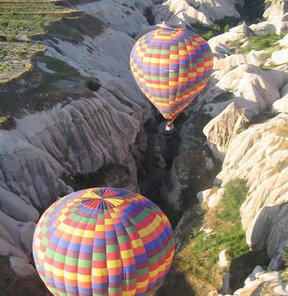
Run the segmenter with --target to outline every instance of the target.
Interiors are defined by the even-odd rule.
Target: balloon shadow
[[[156,296],[176,296],[174,295],[181,296],[192,296],[196,295],[195,291],[191,285],[187,280],[185,274],[182,272],[177,271],[172,265],[170,270],[164,282],[160,288],[158,290],[155,295]]]

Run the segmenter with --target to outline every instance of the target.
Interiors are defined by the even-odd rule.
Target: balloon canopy
[[[174,254],[174,235],[170,224],[166,216],[153,202],[139,194],[120,189],[110,188],[92,188],[72,193],[58,200],[47,209],[40,219],[34,232],[33,245],[33,254],[37,270],[40,276],[53,295],[62,296],[67,295],[71,296],[122,295],[153,295],[162,282],[172,263]]]
[[[189,30],[182,28],[171,28],[167,27],[158,29],[148,33],[140,38],[135,44],[130,55],[130,67],[133,75],[138,85],[142,91],[161,113],[165,119],[173,121],[178,114],[203,90],[212,71],[213,65],[213,57],[209,45],[203,38]]]

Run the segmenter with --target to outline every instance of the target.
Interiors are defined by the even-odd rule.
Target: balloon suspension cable
[[[175,127],[172,121],[168,121],[165,128],[165,131],[170,132],[175,128]]]

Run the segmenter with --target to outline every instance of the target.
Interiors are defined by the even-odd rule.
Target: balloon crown
[[[113,188],[93,188],[95,189],[87,190],[81,197],[81,202],[83,206],[90,209],[101,210],[107,209],[116,208],[122,205],[124,202],[125,197],[127,193],[123,190],[121,190]]]

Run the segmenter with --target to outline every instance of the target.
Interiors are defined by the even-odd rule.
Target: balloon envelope
[[[130,59],[130,67],[133,75],[138,85],[142,91],[161,113],[165,119],[173,121],[178,114],[182,111],[205,86],[213,68],[213,57],[208,43],[201,37],[193,32],[183,28],[160,28],[160,29],[150,32],[140,38],[135,44],[131,52]]]
[[[117,295],[153,295],[164,279],[172,263],[174,254],[174,238],[170,223],[164,213],[153,202],[139,194],[120,189],[110,188],[93,188],[72,193],[62,198],[51,205],[41,217],[35,229],[33,241],[33,255],[38,273],[50,291],[57,296],[71,295],[75,296]]]

